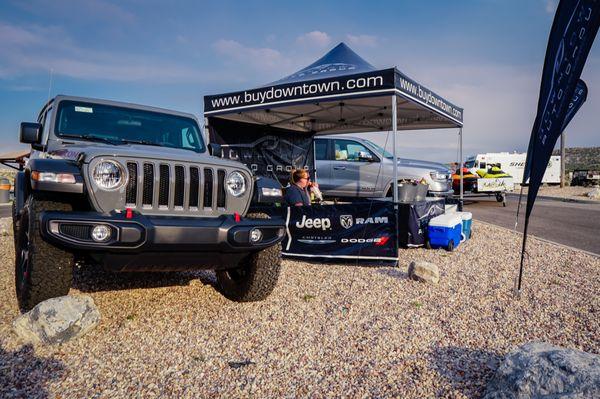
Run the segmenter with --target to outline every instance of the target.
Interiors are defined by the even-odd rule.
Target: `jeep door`
[[[331,162],[331,181],[334,187],[330,191],[335,195],[353,197],[369,197],[374,196],[381,162],[378,156],[364,145],[357,141],[353,140],[352,139],[333,139],[333,159]]]

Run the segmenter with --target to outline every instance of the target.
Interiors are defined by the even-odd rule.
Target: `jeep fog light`
[[[111,230],[108,226],[104,225],[96,225],[92,230],[91,235],[93,240],[97,242],[104,242],[108,240],[110,238],[111,234]]]
[[[235,197],[238,197],[245,193],[246,189],[246,181],[243,175],[239,171],[235,171],[230,173],[226,181],[226,187],[228,192]]]
[[[263,234],[262,233],[260,230],[255,228],[250,231],[250,235],[249,235],[251,244],[252,243],[257,243],[261,241],[262,239]]]
[[[99,163],[94,167],[92,175],[94,181],[99,188],[106,190],[113,190],[119,188],[122,184],[124,180],[124,171],[121,165],[114,161],[108,160]]]

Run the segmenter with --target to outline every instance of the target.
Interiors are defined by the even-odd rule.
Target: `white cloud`
[[[553,15],[554,14],[558,4],[557,0],[545,0],[545,11],[549,14]]]
[[[315,47],[323,48],[331,44],[332,40],[330,36],[327,33],[319,31],[312,31],[297,37],[296,41],[298,44],[309,47]]]
[[[360,47],[376,47],[379,41],[377,37],[372,35],[357,35],[347,34],[346,37],[349,43],[352,45]]]
[[[257,48],[245,46],[234,40],[219,39],[213,46],[217,53],[229,59],[239,63],[240,67],[250,66],[258,70],[265,71],[278,69],[288,64],[287,59],[278,51],[274,49],[266,47],[261,48]]]
[[[36,73],[53,69],[54,74],[83,79],[97,79],[117,81],[138,81],[171,82],[196,81],[207,75],[195,69],[155,59],[139,54],[100,51],[78,46],[61,28],[50,28],[38,26],[31,26],[26,29],[0,21],[0,56],[0,77],[6,79],[14,78],[31,73]]]

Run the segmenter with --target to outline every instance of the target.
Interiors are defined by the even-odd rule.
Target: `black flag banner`
[[[577,83],[576,89],[572,99],[568,106],[568,110],[564,121],[561,129],[561,133],[564,131],[577,112],[581,107],[586,100],[588,91],[587,86],[584,81],[580,79]],[[531,164],[527,162],[524,169],[524,173],[522,183],[526,184],[529,178]],[[530,161],[529,156],[526,161]]]
[[[526,209],[523,241],[519,273],[516,286],[517,292],[521,290],[521,286],[529,218],[548,162],[557,140],[561,133],[570,110],[569,105],[574,97],[579,79],[600,24],[600,0],[561,0],[557,8],[550,34],[543,68],[538,107],[529,144],[526,165],[529,165],[529,173],[530,177]]]

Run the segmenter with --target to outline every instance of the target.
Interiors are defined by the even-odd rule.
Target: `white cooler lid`
[[[463,223],[462,222],[461,216],[456,213],[451,214],[444,214],[433,218],[429,221],[429,225],[439,227],[444,227],[453,228],[458,225]]]
[[[463,211],[461,212],[456,212],[457,215],[461,216],[462,220],[471,220],[472,218],[472,213],[470,212]]]

